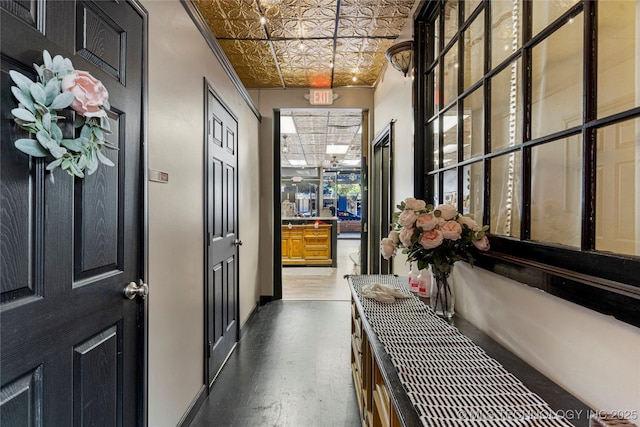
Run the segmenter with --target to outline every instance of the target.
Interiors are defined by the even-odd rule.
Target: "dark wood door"
[[[2,0],[1,5],[1,105],[0,313],[1,426],[140,426],[143,419],[142,391],[143,363],[143,302],[123,298],[123,290],[127,283],[142,280],[141,191],[142,68],[145,18],[135,5],[127,2],[39,1],[18,1]],[[35,80],[34,63],[42,64],[42,50],[71,59],[75,69],[88,71],[107,87],[112,108],[108,116],[112,133],[106,139],[120,149],[107,153],[115,167],[100,166],[96,172],[83,179],[73,178],[59,168],[54,172],[55,182],[51,181],[45,166],[49,160],[31,158],[14,147],[13,142],[28,135],[14,124],[11,109],[17,105],[10,90],[9,70],[17,70]],[[73,111],[66,108],[61,126],[65,138],[73,137]]]
[[[222,103],[210,87],[206,84],[207,96],[207,137],[206,214],[208,243],[207,248],[207,281],[206,285],[207,305],[206,317],[207,321],[207,378],[209,387],[238,339],[238,291],[237,274],[238,270],[237,253],[237,202],[238,198],[237,171],[238,124],[236,119]]]
[[[391,141],[392,139],[393,121],[376,138],[373,143],[372,176],[371,190],[369,194],[372,202],[372,206],[370,228],[371,247],[369,272],[373,274],[388,274],[392,273],[392,263],[381,256],[379,241],[388,235],[392,218],[391,193]]]

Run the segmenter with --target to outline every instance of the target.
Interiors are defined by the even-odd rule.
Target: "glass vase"
[[[444,318],[449,319],[454,316],[454,310],[455,298],[453,292],[453,285],[451,273],[452,267],[449,272],[436,272],[434,268],[430,268],[433,274],[430,295],[430,306],[437,315]]]

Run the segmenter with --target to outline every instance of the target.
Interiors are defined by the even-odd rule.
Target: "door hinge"
[[[209,341],[207,347],[207,358],[211,358],[213,346],[213,342],[211,341]]]

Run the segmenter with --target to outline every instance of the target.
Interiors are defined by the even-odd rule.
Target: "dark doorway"
[[[392,217],[392,209],[391,202],[392,198],[391,189],[392,164],[391,160],[393,131],[393,121],[374,139],[372,146],[372,153],[371,188],[369,195],[371,202],[371,210],[370,215],[371,221],[369,229],[370,243],[370,265],[369,272],[373,274],[389,274],[393,273],[391,262],[381,257],[380,250],[380,240],[388,234]]]
[[[207,255],[205,300],[206,304],[206,375],[207,383],[210,387],[216,376],[238,339],[238,267],[237,246],[242,243],[237,240],[237,203],[238,199],[237,170],[238,126],[236,117],[225,106],[209,84],[205,80],[207,125],[206,136],[206,209],[205,214],[207,235],[205,251]]]

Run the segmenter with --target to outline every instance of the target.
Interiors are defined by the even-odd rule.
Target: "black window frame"
[[[464,43],[462,35],[474,18],[484,11],[485,28],[484,47],[485,62],[484,77],[462,92],[462,79],[458,79],[460,100],[480,86],[484,92],[484,154],[480,157],[484,167],[483,224],[489,224],[491,159],[510,151],[520,151],[522,162],[522,205],[520,238],[490,235],[491,251],[479,255],[475,265],[500,275],[543,290],[551,294],[630,324],[640,327],[640,257],[600,252],[595,251],[595,201],[596,133],[599,128],[640,116],[640,106],[599,120],[596,115],[597,99],[597,0],[581,0],[539,33],[531,38],[531,0],[522,0],[523,31],[522,46],[492,70],[488,65],[491,54],[489,31],[491,24],[489,0],[484,0],[465,20],[463,0],[459,0],[458,11],[460,24],[457,35],[444,47],[443,23],[438,27],[439,56],[457,41],[460,63],[463,70]],[[531,92],[530,81],[531,49],[577,14],[582,14],[585,21],[584,34],[583,116],[582,125],[533,140],[529,138],[531,115]],[[542,143],[581,134],[582,138],[583,159],[581,248],[573,248],[528,240],[530,219],[531,148]],[[478,157],[468,160],[462,160],[461,139],[458,135],[458,163],[452,167],[434,169],[434,143],[428,120],[434,115],[433,108],[434,84],[429,74],[437,62],[439,71],[438,82],[442,88],[444,68],[429,47],[436,38],[432,23],[438,15],[442,21],[445,0],[432,0],[424,3],[416,15],[414,25],[414,54],[415,78],[414,83],[415,145],[414,172],[414,195],[432,201],[436,193],[442,202],[443,188],[442,171],[446,169],[458,170],[458,194],[463,194],[461,176],[465,166],[478,161]],[[524,88],[523,99],[524,143],[516,147],[491,153],[489,149],[490,79],[520,56],[523,70],[530,70],[520,85]],[[434,188],[432,177],[435,173],[439,178],[439,189]],[[442,104],[442,91],[440,91],[440,111],[448,107]],[[459,210],[461,200],[458,196]]]

